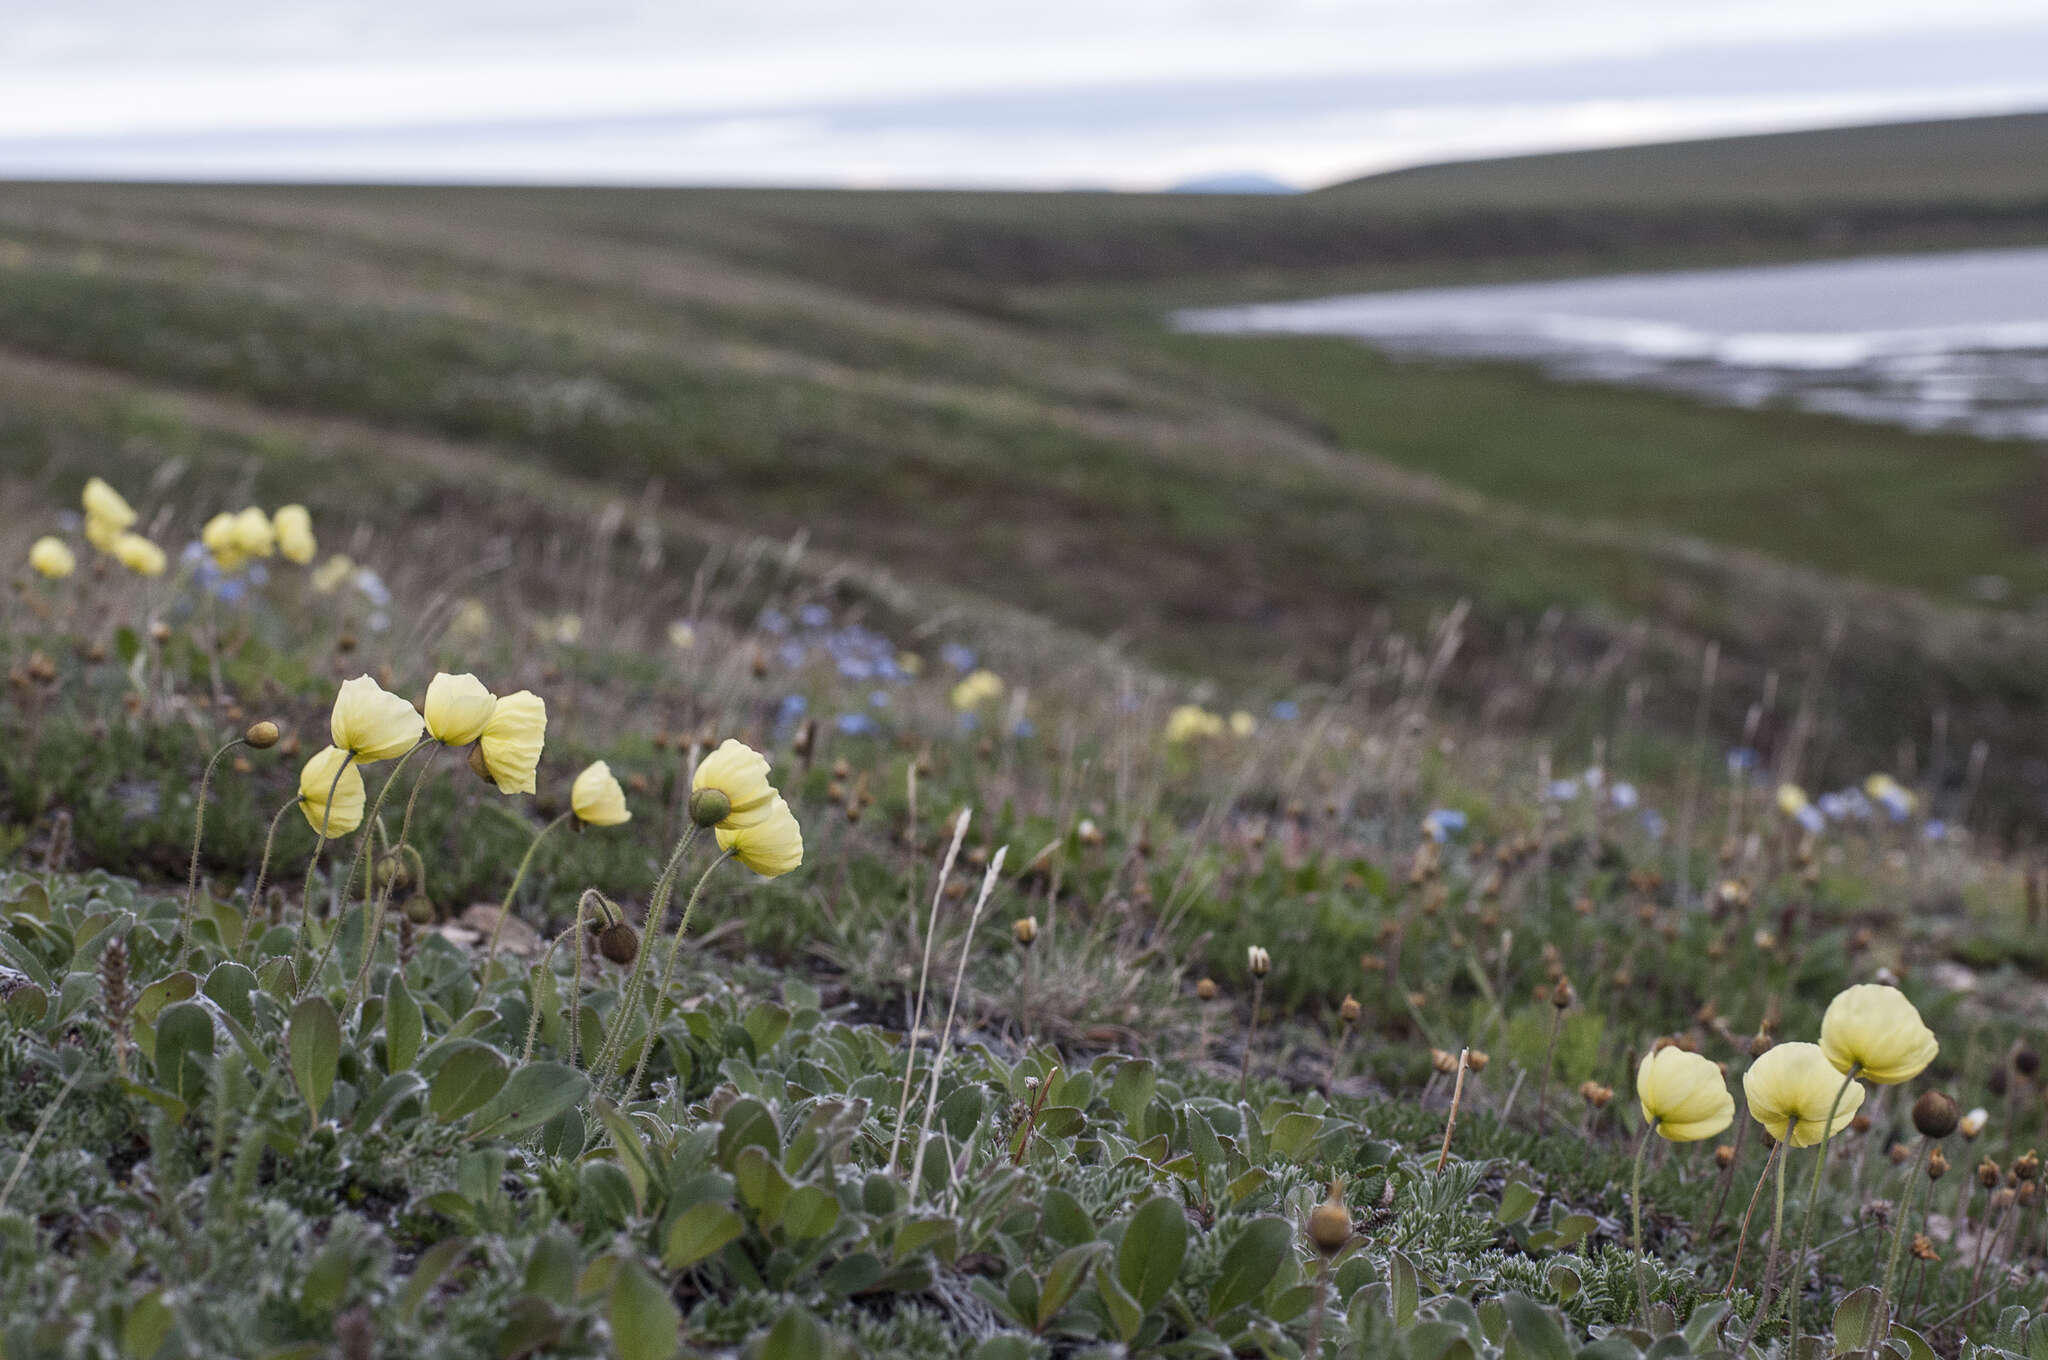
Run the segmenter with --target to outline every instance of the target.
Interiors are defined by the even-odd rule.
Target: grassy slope
[[[1705,409],[1653,394],[1553,388],[1512,370],[1393,366],[1334,342],[1171,338],[1130,320],[1197,291],[1316,287],[1333,270],[1411,278],[1889,244],[1998,239],[2028,225],[2035,185],[2017,171],[1989,217],[1976,170],[1937,194],[1923,169],[1895,215],[1836,217],[1816,203],[1676,241],[1632,236],[1627,212],[1571,216],[1568,230],[1516,234],[1466,201],[1453,217],[1358,211],[1377,181],[1286,201],[1160,196],[18,186],[0,191],[0,345],[82,379],[66,387],[18,370],[5,417],[11,471],[58,486],[99,455],[77,429],[129,430],[178,393],[210,394],[192,421],[257,429],[272,458],[235,461],[187,429],[212,477],[244,474],[259,494],[308,496],[326,513],[380,517],[340,460],[307,456],[306,416],[366,446],[397,435],[441,442],[478,467],[528,463],[600,497],[609,489],[776,536],[802,531],[826,549],[1134,642],[1154,661],[1260,683],[1279,673],[1331,675],[1379,605],[1415,621],[1461,595],[1480,605],[1476,647],[1561,602],[1601,641],[1613,619],[1651,618],[1680,670],[1705,636],[1730,644],[1736,712],[1766,665],[1801,661],[1832,616],[1850,623],[1841,714],[1880,752],[1919,726],[1892,701],[1903,690],[1974,711],[1963,724],[2001,743],[2027,743],[2029,626],[1950,608],[1976,575],[2006,575],[2023,601],[2042,589],[2036,462],[2019,449],[1910,436],[1821,418]],[[1971,134],[2000,145],[2028,121],[1976,120]],[[412,505],[451,494],[400,468]],[[1491,195],[1479,171],[1450,169],[1468,195]],[[1690,713],[1679,686],[1661,687],[1665,717]]]

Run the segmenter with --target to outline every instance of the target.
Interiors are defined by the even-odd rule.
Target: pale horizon
[[[113,0],[85,12],[32,0],[0,47],[0,174],[9,177],[859,187],[1157,189],[1217,176],[1256,176],[1300,188],[1436,161],[1811,128],[2048,110],[2048,15],[2014,0],[1735,3],[1696,13],[1602,0],[1449,0],[1419,13],[1405,4],[1157,0],[1105,10],[1069,1],[942,10],[899,0],[853,14],[802,0],[707,16],[624,2],[581,7],[430,0],[398,15],[352,0],[268,12],[228,3],[187,4],[172,15],[134,0]]]

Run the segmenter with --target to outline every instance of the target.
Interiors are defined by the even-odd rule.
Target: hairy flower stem
[[[250,900],[249,916],[244,928],[243,948],[236,951],[238,957],[253,943],[256,934],[255,925],[259,914],[263,909],[262,903],[269,863],[278,827],[285,815],[299,804],[295,797],[286,801],[273,816],[269,823],[253,891]]]
[[[1888,1316],[1884,1311],[1890,1299],[1892,1285],[1901,1256],[1904,1242],[1908,1234],[1914,1192],[1920,1180],[1926,1179],[1925,1170],[1927,1155],[1931,1140],[1923,1134],[1916,1148],[1914,1157],[1908,1161],[1908,1184],[1900,1199],[1897,1221],[1880,1288],[1879,1305],[1880,1317]]]
[[[382,787],[375,802],[364,819],[362,832],[348,872],[337,893],[337,900],[345,896],[352,886],[356,871],[362,864],[364,855],[374,837],[379,816],[385,801],[409,758],[431,739],[424,738],[400,758],[391,776]],[[323,971],[334,950],[343,926],[343,919],[337,911],[332,930],[319,958],[300,985],[298,996],[303,997]],[[374,943],[365,931],[364,946],[367,951]],[[370,907],[368,890],[366,890],[365,917]],[[374,872],[369,877],[374,881]]]
[[[354,761],[354,752],[346,752],[343,759],[332,780],[322,812],[321,823],[316,830],[316,844],[309,858],[302,891],[300,922],[293,950],[294,961],[305,942],[306,926],[312,915],[312,887],[314,874],[321,854],[330,840],[329,829],[331,822],[333,800],[343,775]]]
[[[1653,1119],[1640,1136],[1634,1158],[1631,1189],[1633,1244],[1635,1255],[1633,1266],[1638,1295],[1639,1321],[1647,1330],[1649,1323],[1649,1299],[1647,1281],[1643,1264],[1642,1202],[1641,1191],[1642,1175],[1651,1138],[1661,1123],[1661,1119]]]
[[[521,1067],[531,1062],[544,1008],[541,989],[541,983],[562,940],[585,929],[584,907],[594,889],[579,897],[576,919],[569,928],[556,937],[548,946],[534,967],[530,985],[529,1025],[520,1061]],[[572,1030],[580,1025],[580,1013],[572,1012],[571,1019]],[[580,993],[580,968],[578,974]]]
[[[1804,1214],[1798,1251],[1792,1262],[1792,1287],[1789,1300],[1789,1316],[1791,1328],[1791,1341],[1788,1354],[1796,1355],[1799,1330],[1805,1263],[1822,1182],[1828,1159],[1835,1119],[1843,1097],[1862,1069],[1861,1063],[1852,1063],[1836,1092],[1823,1127],[1823,1137],[1818,1149]]]
[[[514,900],[537,850],[543,839],[553,830],[569,819],[574,813],[563,813],[542,827],[534,836],[525,852],[498,910],[482,965],[480,977],[483,982],[488,982],[490,969],[498,950],[504,921],[511,911]]]
[[[1771,1242],[1758,1301],[1738,1354],[1749,1354],[1750,1345],[1760,1325],[1772,1310],[1777,1261],[1782,1243],[1786,1177],[1786,1167],[1789,1162],[1789,1150],[1779,1158],[1776,1178],[1775,1207]],[[1785,1137],[1780,1142],[1781,1149],[1789,1149],[1798,1119],[1796,1115],[1788,1119]],[[1796,1280],[1792,1286],[1796,1293],[1799,1284]]]
[[[654,945],[673,894],[676,877],[681,862],[700,830],[693,822],[682,834],[657,880],[644,924],[646,936],[621,995],[617,1013],[623,1017],[635,1005],[644,987],[647,974],[651,967]],[[609,1033],[590,1069],[595,1073],[610,1045]]]
[[[391,894],[389,882],[379,887],[373,861],[373,869],[366,877],[364,948],[362,962],[341,1011],[344,1020],[365,997],[378,942]],[[434,747],[415,780],[402,817],[398,838],[391,846],[390,855],[396,857],[405,847],[420,791],[436,757],[444,747],[436,741]]]
[[[1535,1128],[1539,1133],[1545,1128],[1547,1104],[1547,1089],[1554,1062],[1554,1057],[1562,1021],[1563,1008],[1553,1008],[1553,1016],[1546,1047],[1546,1052],[1542,1070],[1539,1074],[1538,1097],[1535,1119]]]
[[[623,1101],[639,1088],[651,1052],[654,1027],[659,1019],[659,1009],[672,981],[691,915],[712,875],[735,852],[725,849],[703,872],[687,902],[665,962],[660,982],[655,990],[655,1000],[649,1016],[649,1035],[642,1045],[632,1073],[619,1096]],[[622,1058],[629,1013],[622,1007],[616,1029],[615,1041],[608,1043],[614,1065]]]
[[[1773,1164],[1783,1150],[1783,1142],[1773,1144],[1752,1194],[1751,1199],[1743,1217],[1738,1237],[1738,1243],[1728,1283],[1724,1288],[1723,1298],[1730,1297],[1739,1278],[1740,1266],[1750,1225],[1763,1189],[1769,1177]]]
[[[1253,996],[1241,1064],[1239,1100],[1243,1102],[1247,1097],[1249,1072],[1257,1031],[1263,993],[1263,977],[1254,977]]]
[[[191,927],[196,908],[200,856],[207,803],[212,775],[220,760],[231,750],[246,743],[246,738],[238,736],[218,749],[206,765],[199,784],[195,809],[195,824],[186,898],[180,918],[179,937],[179,967],[183,969],[191,947]]]

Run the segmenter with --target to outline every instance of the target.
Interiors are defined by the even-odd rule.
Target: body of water
[[[1561,377],[1648,385],[1742,406],[1779,404],[1926,430],[1963,431],[1991,438],[2048,439],[2048,247],[1892,256],[1793,265],[1614,276],[1524,284],[1422,289],[1181,312],[1175,322],[1185,330],[1219,333],[1296,333],[1349,336],[1399,354],[1532,361]]]

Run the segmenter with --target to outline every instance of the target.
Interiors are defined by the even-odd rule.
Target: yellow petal
[[[1786,1141],[1789,1126],[1791,1147],[1811,1146],[1850,1124],[1865,1098],[1864,1088],[1835,1068],[1817,1044],[1797,1042],[1777,1045],[1756,1060],[1744,1076],[1744,1090],[1750,1113],[1775,1139]]]
[[[631,813],[626,805],[623,789],[610,770],[607,762],[600,760],[586,767],[573,782],[571,796],[572,810],[581,821],[596,826],[612,826],[631,820]]]
[[[334,745],[354,754],[358,763],[384,760],[404,754],[418,742],[425,724],[410,702],[381,688],[372,677],[361,675],[342,684],[336,699],[329,724]]]
[[[1859,1075],[1879,1085],[1898,1084],[1918,1076],[1939,1053],[1939,1043],[1908,998],[1898,988],[1874,984],[1860,984],[1844,990],[1831,1001],[1822,1021],[1820,1045],[1830,1063],[1842,1073],[1860,1065]]]
[[[544,745],[547,720],[544,700],[525,690],[499,698],[477,741],[485,767],[502,794],[533,793],[537,790],[537,772]]]
[[[496,697],[472,674],[455,675],[440,673],[429,683],[424,702],[425,727],[438,741],[451,746],[465,746],[481,735],[496,706]]]
[[[49,579],[59,579],[70,576],[76,567],[75,554],[63,541],[52,536],[43,536],[32,545],[29,556],[29,565],[38,573]]]
[[[299,805],[309,824],[317,832],[331,838],[347,834],[360,826],[365,810],[365,786],[360,770],[355,763],[346,763],[346,752],[330,745],[308,760],[301,773]]]

